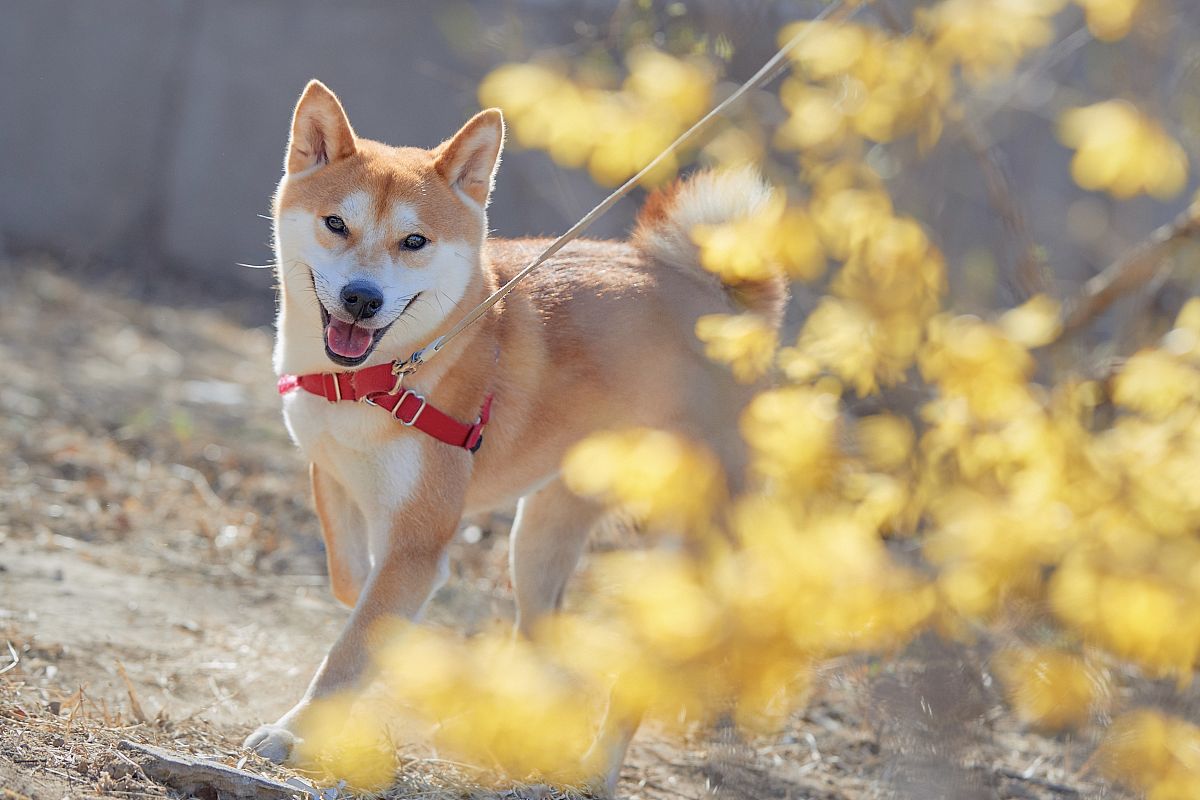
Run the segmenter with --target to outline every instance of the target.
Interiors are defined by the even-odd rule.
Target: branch
[[[1008,173],[1001,154],[982,126],[967,115],[958,121],[960,132],[968,150],[977,161],[984,177],[989,203],[1000,216],[1009,234],[1016,240],[1019,251],[1015,272],[1015,288],[1023,299],[1045,291],[1048,287],[1048,272],[1044,257],[1030,233],[1026,217],[1012,190]],[[879,0],[873,6],[887,28],[899,35],[905,35],[907,30],[900,17],[886,0]]]
[[[1009,234],[1016,239],[1020,251],[1016,268],[1016,287],[1024,299],[1046,291],[1048,286],[1046,261],[1031,234],[1023,210],[1014,198],[1007,170],[1000,152],[990,140],[985,129],[966,116],[960,123],[963,139],[968,149],[976,159],[984,176],[989,203],[1000,215]]]
[[[1200,233],[1200,201],[1191,206],[1170,223],[1162,226],[1103,271],[1086,282],[1078,295],[1064,305],[1063,320],[1063,334],[1069,334],[1084,326],[1105,311],[1117,300],[1152,280],[1159,272],[1161,263],[1170,256],[1181,242]]]
[[[119,749],[136,752],[143,757],[138,765],[150,779],[179,791],[185,796],[212,796],[242,800],[282,800],[299,797],[308,798],[319,797],[313,788],[290,785],[204,759],[175,753],[156,747],[123,740],[118,745]]]

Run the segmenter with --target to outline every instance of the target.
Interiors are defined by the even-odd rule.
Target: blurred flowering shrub
[[[518,144],[547,150],[558,163],[571,167],[586,167],[596,181],[608,185],[619,183],[643,167],[709,109],[715,72],[707,61],[675,58],[650,47],[639,47],[627,56],[628,77],[620,87],[612,89],[575,82],[551,66],[540,64],[507,64],[494,70],[480,83],[479,94],[482,104],[502,107]],[[672,176],[679,165],[672,161],[664,164],[659,177]]]
[[[757,161],[769,152],[784,190],[752,217],[693,230],[703,267],[734,283],[778,273],[816,288],[820,298],[789,340],[752,314],[704,316],[695,329],[709,356],[761,390],[740,419],[751,460],[743,494],[728,498],[718,462],[703,446],[657,430],[602,433],[577,446],[563,465],[569,487],[631,514],[674,546],[598,558],[592,580],[599,593],[581,612],[549,620],[535,645],[487,635],[466,643],[426,631],[411,631],[380,657],[396,700],[438,724],[435,739],[514,774],[577,782],[600,769],[592,739],[603,718],[705,719],[732,708],[745,725],[769,724],[803,701],[811,667],[836,654],[893,652],[924,629],[967,640],[1030,609],[1055,631],[1050,643],[1017,644],[998,655],[993,666],[1016,713],[1031,725],[1057,731],[1080,727],[1100,713],[1122,712],[1101,747],[1105,771],[1151,797],[1200,797],[1200,731],[1155,709],[1119,709],[1110,676],[1116,666],[1187,684],[1200,657],[1200,301],[1187,303],[1167,334],[1110,371],[1091,375],[1061,358],[1064,308],[1045,292],[986,314],[963,314],[947,301],[948,262],[923,221],[899,210],[873,148],[892,142],[919,160],[937,158],[939,140],[965,123],[973,93],[1013,77],[1032,55],[1054,44],[1062,17],[1079,13],[1093,36],[1111,42],[1135,29],[1144,11],[1137,0],[945,0],[926,4],[904,25],[879,2],[859,17],[785,26],[793,70],[777,91],[781,114],[773,132],[752,120],[732,139],[726,129],[700,155],[718,165]],[[643,47],[630,52],[623,84],[598,86],[548,62],[501,65],[479,87],[482,103],[504,107],[519,145],[544,149],[564,167],[585,167],[603,184],[624,181],[705,112],[716,96],[717,62]],[[1126,99],[1097,101],[1060,114],[1058,136],[1075,153],[1070,176],[1088,192],[1173,199],[1187,186],[1188,158],[1164,125]],[[899,561],[887,541],[908,538],[919,546],[919,563]],[[888,389],[904,384],[918,400],[889,407]],[[854,400],[879,394],[878,411],[849,414]],[[374,737],[360,737],[359,749],[375,753]]]

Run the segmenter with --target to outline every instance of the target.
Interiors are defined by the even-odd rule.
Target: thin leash
[[[770,82],[787,67],[786,61],[787,55],[811,33],[813,27],[809,24],[805,26],[766,62],[753,76],[677,138],[664,150],[571,227],[552,242],[515,275],[469,312],[449,331],[413,353],[407,361],[395,363],[392,371],[398,378],[410,374],[437,355],[447,344],[482,317],[488,310],[514,290],[521,281],[567,244],[579,236],[621,199],[631,192],[642,179],[747,93]],[[823,21],[843,10],[843,0],[837,0],[808,22],[815,23]],[[862,6],[856,5],[838,19],[838,24],[843,24],[854,16]]]

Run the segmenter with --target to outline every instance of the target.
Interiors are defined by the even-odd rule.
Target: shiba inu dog
[[[529,634],[543,615],[555,611],[601,507],[568,491],[558,477],[560,460],[570,446],[598,430],[642,426],[671,430],[708,443],[735,484],[743,473],[744,455],[736,419],[752,392],[706,358],[693,330],[700,315],[750,310],[779,323],[786,295],[782,279],[729,287],[701,267],[691,228],[749,215],[768,201],[770,191],[752,171],[706,172],[658,192],[645,204],[630,242],[579,240],[570,244],[412,376],[394,375],[392,366],[447,329],[539,253],[543,240],[489,240],[486,210],[504,141],[502,113],[485,109],[435,148],[393,147],[356,136],[336,95],[313,80],[295,107],[284,175],[273,200],[280,301],[274,357],[288,430],[311,463],[312,491],[326,546],[333,594],[354,611],[299,702],[276,722],[251,733],[245,744],[275,762],[289,759],[311,702],[366,678],[377,620],[417,616],[446,575],[445,551],[463,516],[520,501],[509,557],[520,631]]]

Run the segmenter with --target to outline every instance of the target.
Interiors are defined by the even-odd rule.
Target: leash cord
[[[640,170],[551,243],[537,256],[508,281],[468,313],[449,331],[417,351],[405,362],[396,365],[394,372],[398,375],[407,374],[431,359],[451,341],[512,291],[516,285],[563,247],[582,233],[626,195],[649,173],[750,91],[768,83],[786,68],[785,60],[790,52],[812,32],[811,23],[822,22],[842,8],[842,0],[837,0],[824,9],[785,44],[748,80],[696,122]],[[861,6],[855,6],[838,21],[843,24],[855,15]]]

